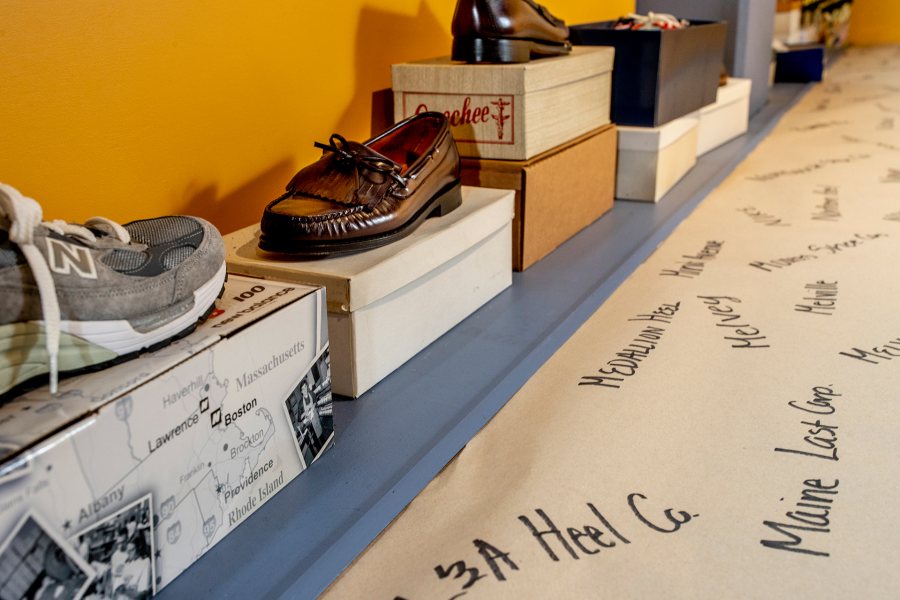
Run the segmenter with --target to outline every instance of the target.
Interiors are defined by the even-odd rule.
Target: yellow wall
[[[368,138],[372,91],[390,87],[390,63],[449,53],[449,27],[455,0],[275,0],[246,1],[174,0],[0,1],[0,179],[42,202],[46,218],[81,221],[96,214],[122,221],[168,213],[188,213],[207,217],[226,232],[258,220],[264,204],[278,194],[295,170],[317,157],[312,143],[336,131],[356,140]],[[571,23],[611,18],[634,9],[634,0],[552,0],[551,10]]]
[[[869,44],[900,43],[900,0],[854,0],[851,12],[850,31],[850,39],[851,43],[863,45]]]

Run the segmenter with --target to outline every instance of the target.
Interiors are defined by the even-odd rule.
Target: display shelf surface
[[[315,598],[392,521],[455,455],[695,207],[757,144],[809,86],[798,84],[779,84],[772,89],[769,102],[751,118],[748,133],[701,157],[694,168],[658,204],[617,201],[611,211],[524,273],[514,273],[513,285],[358,399],[335,403],[336,446],[309,470],[292,482],[159,594],[159,598]]]

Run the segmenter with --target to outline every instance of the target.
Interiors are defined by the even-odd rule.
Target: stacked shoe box
[[[105,218],[90,218],[84,225],[44,219],[39,202],[0,182],[0,417],[0,598],[146,598],[161,589],[331,448],[334,430],[324,289],[314,287],[270,284],[226,275],[224,241],[214,226],[201,219],[181,215],[144,219],[121,225]]]
[[[615,48],[612,119],[618,126],[618,159],[616,179],[616,198],[657,202],[694,166],[697,157],[699,116],[694,112],[716,102],[719,78],[723,63],[726,29],[723,23],[695,22],[683,29],[629,30],[615,29],[615,22],[608,21],[573,26],[570,33],[574,44],[588,46],[611,46]]]
[[[805,2],[798,0],[778,0],[772,44],[774,51],[771,76],[773,82],[784,82],[799,83],[814,82],[823,80],[826,47],[839,47],[845,43],[848,31],[851,2]]]
[[[611,208],[615,165],[615,129],[609,122],[609,105],[613,51],[608,48],[577,48],[569,55],[510,64],[466,64],[447,57],[393,65],[394,118],[400,120],[426,110],[444,113],[449,119],[461,155],[462,181],[467,185],[515,190],[512,263],[516,270],[526,269]]]
[[[314,260],[300,259],[260,252],[260,226],[251,226],[225,236],[227,264],[230,272],[266,279],[320,285],[326,288],[329,327],[331,344],[333,390],[338,394],[354,398],[361,395],[512,283],[510,270],[513,206],[513,193],[505,191],[462,187],[462,204],[444,216],[427,219],[410,235],[389,244],[361,252]]]
[[[334,443],[327,326],[323,288],[279,284],[232,276],[209,319],[190,334],[163,348],[101,371],[63,379],[55,395],[45,386],[14,397],[0,407],[0,575],[4,597],[147,597],[163,588],[320,457]]]
[[[712,20],[724,22],[727,29],[725,48],[725,71],[732,75],[725,84],[719,86],[714,103],[708,104],[694,114],[698,120],[698,157],[746,132],[750,115],[759,110],[767,102],[772,52],[767,40],[771,39],[776,19],[774,3],[745,0],[711,0],[699,3],[688,0],[637,0],[637,11],[642,13],[653,11],[676,14],[689,20]],[[799,22],[799,2],[796,16]]]

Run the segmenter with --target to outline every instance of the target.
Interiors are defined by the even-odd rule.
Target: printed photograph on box
[[[116,598],[143,599],[150,598],[155,592],[154,538],[152,518],[151,495],[148,494],[80,533],[75,536],[74,541],[79,554],[88,562],[95,573],[95,578],[88,589],[85,598]]]
[[[304,465],[308,466],[329,444],[334,434],[329,351],[327,345],[285,401],[283,406],[287,417],[292,427],[297,451]]]
[[[62,598],[78,600],[84,596],[95,575],[94,570],[65,540],[58,536],[34,512],[29,512],[18,522],[0,548],[0,598],[6,600]]]

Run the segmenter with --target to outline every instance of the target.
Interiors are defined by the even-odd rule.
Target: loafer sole
[[[443,216],[451,212],[462,204],[461,183],[457,180],[444,187],[419,209],[413,217],[396,229],[376,235],[345,240],[316,241],[293,239],[283,236],[271,236],[261,235],[258,243],[259,249],[275,258],[280,256],[293,259],[321,259],[355,253],[380,247],[392,243],[409,235],[426,219],[432,216]]]
[[[453,38],[451,60],[472,63],[521,63],[528,62],[533,57],[545,57],[566,55],[571,52],[572,46],[568,41],[563,44],[537,40],[525,39],[495,38],[481,37],[477,38]]]

